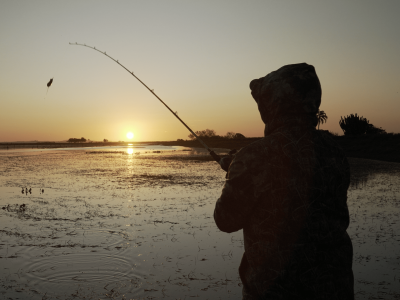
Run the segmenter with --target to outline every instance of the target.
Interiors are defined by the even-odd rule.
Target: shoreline
[[[360,136],[333,136],[333,138],[345,152],[347,157],[361,158],[366,159],[400,163],[400,134],[388,134],[384,135]],[[47,149],[62,150],[59,148],[77,148],[100,147],[123,147],[145,145],[182,146],[192,148],[199,148],[204,149],[201,143],[196,140],[179,140],[175,141],[157,141],[135,142],[102,142],[80,143],[66,143],[49,142],[27,143],[0,143],[0,153],[4,153],[8,150],[17,150]],[[234,139],[204,139],[205,143],[212,149],[239,149],[261,139],[261,137],[256,138]]]

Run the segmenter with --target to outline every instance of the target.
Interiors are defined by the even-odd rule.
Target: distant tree
[[[233,132],[227,132],[227,134],[223,137],[229,139],[233,139],[235,135],[235,133]]]
[[[185,141],[182,139],[177,139],[178,143],[179,142]]]
[[[195,134],[201,138],[210,138],[217,137],[215,130],[210,129],[206,129],[201,131],[196,131]],[[191,140],[195,140],[197,138],[192,134],[188,135],[188,136]]]
[[[244,135],[240,133],[236,133],[234,136],[235,139],[245,139],[245,136]]]
[[[82,142],[86,142],[86,139],[82,137],[83,138],[77,139],[79,138],[71,138],[66,142],[72,143],[70,142],[75,143]]]
[[[322,124],[326,123],[326,122],[328,118],[325,112],[323,111],[318,110],[317,115],[318,121],[317,125],[318,123],[318,131],[319,129],[320,124]]]
[[[104,139],[103,142],[108,142],[108,139]]]
[[[208,138],[211,138],[217,136],[215,130],[209,129],[205,129],[207,130],[204,130],[200,132],[200,136]]]
[[[365,134],[367,130],[370,125],[368,120],[366,118],[351,114],[350,116],[344,117],[346,118],[341,117],[339,124],[344,133],[344,135],[361,135]]]
[[[206,129],[201,131],[196,131],[195,134],[199,137],[203,139],[219,139],[223,138],[228,139],[244,139],[245,137],[244,135],[240,133],[229,132],[228,131],[226,135],[222,136],[217,135],[215,131],[216,130]],[[188,136],[190,140],[194,140],[196,139],[194,135],[192,134],[188,135]]]
[[[195,137],[192,133],[188,135],[188,138],[191,140],[195,140]]]

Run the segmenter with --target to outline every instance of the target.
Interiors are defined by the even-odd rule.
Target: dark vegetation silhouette
[[[214,129],[206,129],[201,131],[197,131],[194,133],[200,137],[200,138],[205,139],[245,139],[246,137],[242,134],[241,133],[227,132],[227,134],[223,136],[217,135]],[[192,134],[188,135],[188,136],[190,140],[194,140],[197,138]]]
[[[206,129],[201,131],[196,131],[195,134],[200,137],[203,138],[213,138],[218,137],[215,131],[216,130],[210,129]],[[191,140],[195,140],[196,138],[193,134],[189,134],[188,136]]]
[[[226,132],[228,133],[224,136],[229,139],[233,139],[235,135],[235,133],[233,132]]]
[[[66,142],[73,143],[80,143],[88,141],[83,137],[79,138],[81,139],[75,138],[71,138]]]
[[[243,134],[239,133],[236,133],[233,138],[234,139],[245,139],[246,138]]]
[[[367,135],[374,134],[387,134],[387,133],[384,129],[380,128],[382,127],[378,128],[371,124],[369,124],[369,125],[366,132]]]
[[[361,116],[361,117],[356,114],[354,115],[352,114],[344,118],[342,116],[339,124],[344,133],[344,135],[353,135],[376,134],[386,134],[386,131],[381,128],[378,128],[374,126],[375,125],[369,123],[369,120]]]
[[[377,127],[370,123],[366,118],[351,114],[350,116],[342,117],[339,123],[344,133],[344,135],[326,130],[317,129],[323,131],[334,139],[344,151],[347,157],[354,157],[400,163],[400,155],[398,150],[398,146],[400,139],[400,133],[389,133],[385,130]],[[208,129],[208,130],[199,131],[195,132],[205,139],[209,145],[214,148],[240,149],[262,138],[263,137],[244,137],[243,135],[232,132],[228,132],[223,136],[217,135],[215,131]],[[178,145],[188,147],[198,147],[198,142],[193,136],[189,135],[189,140],[179,139],[173,142],[163,142],[162,145]],[[326,123],[328,117],[324,111],[318,111],[317,116],[320,124]]]
[[[318,123],[318,131],[319,129],[320,124],[322,124],[326,123],[326,122],[328,118],[325,112],[320,110],[318,110],[317,115],[318,121],[317,125]]]
[[[104,139],[103,142],[106,142],[104,143],[108,142],[108,139]]]

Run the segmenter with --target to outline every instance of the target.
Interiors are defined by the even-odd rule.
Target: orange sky
[[[88,48],[72,46],[68,42],[86,43],[105,51],[129,68],[162,98],[194,130],[213,129],[222,136],[228,131],[238,132],[250,137],[263,135],[263,126],[248,87],[252,79],[261,77],[284,65],[303,62],[314,65],[321,82],[323,92],[321,108],[328,116],[328,122],[320,128],[343,134],[338,124],[341,116],[357,113],[388,132],[400,132],[399,102],[400,39],[398,38],[400,1],[197,1],[98,1],[0,1],[0,104],[0,142],[41,140],[61,141],[72,137],[114,141],[125,140],[128,130],[135,134],[134,141],[141,141],[186,139],[189,133],[185,127],[137,81],[119,66],[103,55]],[[46,97],[46,84],[52,76],[55,80]]]

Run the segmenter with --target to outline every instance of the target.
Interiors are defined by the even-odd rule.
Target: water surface
[[[237,271],[243,251],[242,231],[231,234],[222,233],[215,226],[212,213],[226,176],[215,162],[206,160],[202,151],[180,151],[185,149],[152,149],[128,151],[129,147],[91,150],[87,148],[74,151],[40,151],[0,153],[0,208],[0,248],[0,297],[7,299],[101,299],[105,298],[128,299],[182,299],[193,297],[204,299],[241,299],[241,283]],[[351,220],[348,231],[353,241],[354,253],[353,268],[355,276],[356,299],[366,299],[371,296],[391,299],[390,293],[400,293],[398,273],[400,269],[398,251],[400,242],[399,213],[400,164],[358,159],[349,159],[352,169],[352,182],[347,196]]]

